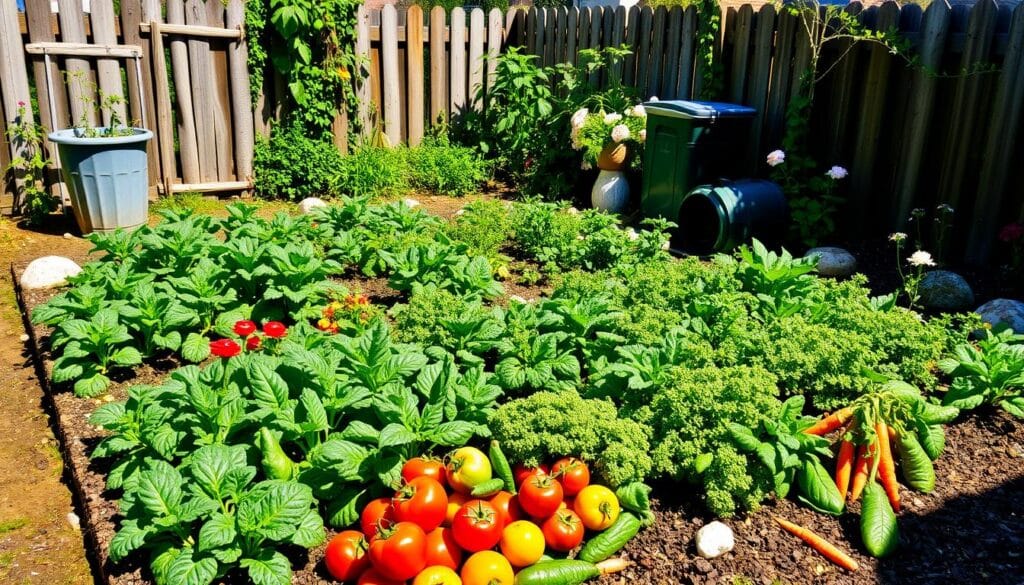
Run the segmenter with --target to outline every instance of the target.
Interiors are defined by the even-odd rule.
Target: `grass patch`
[[[150,210],[155,213],[164,210],[171,210],[175,211],[190,210],[197,213],[214,214],[223,210],[223,204],[215,197],[206,197],[199,193],[195,192],[187,192],[185,193],[175,193],[168,196],[161,197],[151,205]]]
[[[8,533],[19,529],[27,525],[29,521],[27,518],[16,518],[0,522],[0,535]]]

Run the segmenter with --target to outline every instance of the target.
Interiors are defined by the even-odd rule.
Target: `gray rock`
[[[919,288],[920,301],[924,306],[934,310],[947,311],[955,311],[965,309],[974,303],[974,295],[970,286],[963,277],[953,272],[945,270],[935,270],[925,274],[921,281]]]
[[[1018,334],[1024,333],[1024,302],[1016,300],[1002,298],[989,301],[978,307],[975,311],[985,322],[990,324],[994,327],[1000,324],[1004,324]]]
[[[848,251],[842,248],[836,247],[817,247],[808,251],[804,257],[810,257],[816,255],[819,257],[817,268],[820,275],[837,277],[848,276],[854,273],[857,265],[856,258]]]
[[[308,216],[314,209],[327,206],[328,204],[319,198],[311,197],[302,200],[298,205],[301,213]]]
[[[65,285],[68,277],[76,275],[81,272],[81,267],[69,258],[57,256],[45,256],[33,260],[26,268],[21,277],[21,284],[24,289],[42,289],[56,287]]]
[[[700,556],[709,559],[713,559],[734,549],[735,543],[733,531],[728,526],[723,523],[718,521],[714,521],[702,527],[697,533],[695,538],[697,551]]]

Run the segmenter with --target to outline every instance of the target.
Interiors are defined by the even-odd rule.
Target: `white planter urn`
[[[621,213],[627,206],[629,199],[629,187],[625,172],[618,170],[601,170],[591,191],[591,201],[594,208],[613,213]]]

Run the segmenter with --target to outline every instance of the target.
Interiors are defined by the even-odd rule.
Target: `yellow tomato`
[[[454,492],[448,495],[448,502],[446,512],[446,517],[443,523],[443,526],[450,527],[458,510],[462,507],[462,505],[471,500],[473,498],[457,492]]]
[[[505,557],[494,551],[487,550],[478,552],[469,557],[461,571],[462,585],[514,585],[514,573],[511,565]]]
[[[449,567],[441,566],[432,566],[425,569],[418,574],[413,581],[412,585],[462,585],[462,581],[457,573]]]
[[[581,490],[577,495],[574,502],[574,510],[581,520],[586,528],[593,530],[604,530],[616,521],[620,514],[620,506],[616,496],[609,488],[599,485],[589,485]]]
[[[500,545],[501,552],[514,567],[526,567],[539,561],[545,550],[545,541],[542,530],[531,521],[519,520],[509,524],[503,529]]]

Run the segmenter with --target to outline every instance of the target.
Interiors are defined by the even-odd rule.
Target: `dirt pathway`
[[[62,481],[63,462],[44,407],[43,394],[30,359],[25,353],[21,335],[25,332],[15,302],[9,269],[11,262],[28,260],[42,255],[57,254],[75,257],[85,256],[89,243],[79,238],[66,239],[60,234],[44,234],[21,229],[8,220],[0,218],[0,583],[54,585],[92,585],[94,581],[86,558],[82,535],[67,516],[74,511],[69,489]]]

